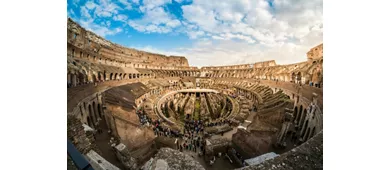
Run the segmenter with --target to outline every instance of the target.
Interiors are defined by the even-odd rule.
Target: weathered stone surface
[[[75,146],[77,150],[84,154],[88,153],[92,149],[99,154],[101,154],[100,150],[97,147],[96,143],[94,142],[95,140],[92,133],[90,132],[85,133],[83,125],[82,124],[79,119],[75,118],[77,117],[73,115],[68,115],[67,118],[67,136]]]
[[[141,169],[146,170],[198,170],[204,170],[204,167],[192,157],[177,150],[172,149],[168,148],[161,148],[154,158],[153,158],[146,163],[144,165]]]
[[[272,169],[285,170],[308,169],[323,169],[323,132],[321,132],[303,144],[271,160],[268,160],[259,165],[249,166],[242,168],[236,170],[267,170]]]
[[[121,143],[115,147],[117,151],[116,154],[117,157],[120,161],[126,168],[127,169],[131,170],[133,169],[137,169],[137,163],[136,159],[131,156],[130,152],[127,147],[123,144]]]

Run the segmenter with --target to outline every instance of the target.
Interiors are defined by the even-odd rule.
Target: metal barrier
[[[94,170],[90,164],[76,148],[68,138],[67,141],[67,153],[72,160],[76,167],[80,170]]]

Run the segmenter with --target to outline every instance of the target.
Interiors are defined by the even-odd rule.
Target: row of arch
[[[104,119],[103,110],[102,111],[102,106],[100,103],[93,101],[93,102],[88,104],[88,105],[84,102],[82,106],[80,104],[79,106],[81,117],[86,117],[85,122],[82,122],[93,128],[95,128],[96,124],[97,121],[98,123],[98,118],[103,119]]]
[[[155,73],[159,76],[172,77],[194,77],[199,76],[200,72],[196,71],[190,71],[174,70],[153,70],[151,71]]]
[[[138,68],[148,68],[148,65],[141,64],[137,63],[127,62],[110,59],[102,59],[101,57],[97,58],[96,55],[93,55],[93,56],[87,52],[79,51],[72,48],[70,53],[70,57],[73,58],[78,58],[83,59],[85,58],[90,61],[102,63],[115,66],[120,66]],[[163,68],[160,66],[161,67],[155,66],[151,66],[151,68]]]
[[[91,83],[95,83],[113,80],[124,80],[128,79],[147,78],[151,78],[154,76],[153,75],[149,73],[145,74],[137,73],[111,73],[101,72],[97,72],[97,74],[87,74],[79,71],[79,72],[74,73],[68,72],[67,77],[67,81],[68,87],[74,87],[79,85]]]

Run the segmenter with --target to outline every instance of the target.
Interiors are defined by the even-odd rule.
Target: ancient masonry
[[[83,28],[68,17],[67,45],[67,137],[86,161],[95,169],[230,169],[322,169],[323,145],[323,43],[308,50],[307,61],[285,65],[278,65],[274,60],[240,65],[203,67],[191,67],[185,56],[167,56],[124,47],[109,41]],[[68,169],[77,169],[77,162],[72,155],[68,155]]]

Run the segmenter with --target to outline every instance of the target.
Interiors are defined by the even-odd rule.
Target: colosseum
[[[68,17],[67,24],[67,127],[68,149],[68,169],[125,170],[129,169],[158,170],[233,169],[247,170],[254,169],[322,169],[323,151],[323,44],[307,49],[307,61],[279,66],[274,60],[247,64],[206,67],[199,68],[190,66],[185,56],[167,56],[125,47],[111,42],[82,27]]]

